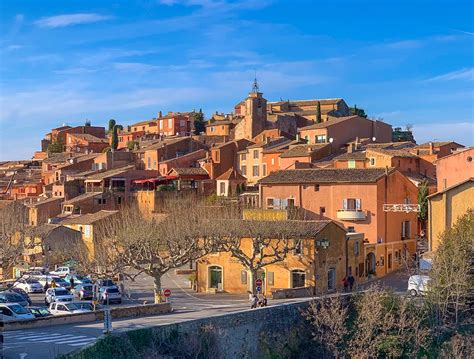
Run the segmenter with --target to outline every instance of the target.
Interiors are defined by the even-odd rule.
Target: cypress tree
[[[119,125],[115,125],[113,126],[112,139],[111,147],[114,151],[115,150],[118,148],[118,132],[119,130],[123,130],[123,126]]]
[[[316,110],[316,123],[320,123],[322,122],[321,107],[319,100],[317,103]]]

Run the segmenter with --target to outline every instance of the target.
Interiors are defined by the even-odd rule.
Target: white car
[[[70,303],[54,302],[56,303],[51,303],[49,307],[49,312],[53,315],[63,315],[67,314],[86,313],[91,312],[91,310],[85,309],[80,306],[78,306],[74,303]]]
[[[42,293],[43,291],[43,287],[38,280],[37,280],[33,278],[19,278],[13,285],[13,287],[19,288],[23,290],[27,293]]]
[[[40,283],[44,291],[44,288],[46,284],[47,281],[49,288],[51,285],[53,280],[57,281],[61,279],[59,276],[51,275],[39,275],[32,277],[35,279]]]
[[[25,320],[23,319],[35,319],[35,317],[30,311],[19,304],[15,303],[6,303],[4,304],[0,304],[0,321]]]
[[[72,302],[74,298],[74,297],[67,289],[63,288],[50,288],[46,291],[45,300],[45,304],[49,304],[55,302]]]
[[[59,267],[54,271],[52,271],[48,274],[53,275],[55,275],[60,277],[64,277],[67,275],[72,273],[72,271],[70,267],[62,266],[64,267]]]
[[[409,277],[408,284],[408,291],[412,297],[413,296],[424,295],[428,289],[429,283],[431,279],[429,276],[425,275],[414,275]]]

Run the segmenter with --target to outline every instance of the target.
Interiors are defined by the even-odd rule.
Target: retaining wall
[[[98,310],[94,312],[52,316],[50,317],[27,320],[12,321],[4,322],[4,330],[7,331],[45,327],[68,324],[102,321],[104,317],[104,310]],[[136,306],[113,307],[111,310],[111,314],[113,319],[132,317],[137,317],[161,314],[171,312],[172,308],[170,303],[162,303],[160,304],[152,304]]]

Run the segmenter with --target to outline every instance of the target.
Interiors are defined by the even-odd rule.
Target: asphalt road
[[[175,312],[169,314],[150,317],[117,320],[113,322],[113,330],[125,330],[165,324],[223,314],[248,309],[249,305],[247,296],[223,294],[216,295],[208,294],[198,294],[186,289],[187,283],[185,276],[167,275],[163,280],[163,286],[172,290],[171,301]],[[57,354],[69,352],[95,342],[103,334],[103,323],[95,323],[75,324],[15,331],[4,332],[3,354],[5,358],[30,358],[39,359],[54,358]],[[131,300],[125,300],[123,305],[138,304],[143,304],[144,301],[153,302],[152,281],[150,277],[141,276],[134,282],[126,284],[126,293],[130,289]],[[34,305],[44,304],[44,295],[36,294],[31,296]]]
[[[113,330],[117,331],[135,329],[172,323],[220,315],[236,311],[249,310],[249,303],[247,295],[209,294],[195,293],[188,289],[186,276],[178,276],[171,274],[163,277],[163,287],[171,289],[174,312],[167,314],[149,317],[125,319],[113,321]],[[60,353],[66,353],[94,343],[103,333],[103,323],[97,322],[93,323],[75,324],[8,332],[4,332],[4,343],[3,354],[5,358],[48,359],[53,358]],[[131,300],[127,300],[123,305],[132,304],[143,304],[144,301],[153,302],[152,281],[149,277],[142,275],[134,282],[126,284],[126,292],[130,291]],[[406,292],[406,275],[394,273],[378,281],[383,286],[390,287],[400,293]],[[275,305],[300,301],[302,299],[274,301],[269,299],[268,305]],[[34,295],[34,302],[38,304],[43,302],[44,296]]]

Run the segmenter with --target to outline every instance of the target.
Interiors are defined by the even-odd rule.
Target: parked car
[[[100,287],[112,287],[116,286],[116,285],[112,279],[98,279],[96,282],[97,286]]]
[[[74,298],[72,294],[66,289],[64,288],[50,288],[46,291],[45,300],[45,304],[49,305],[50,303],[57,302],[72,302]]]
[[[43,291],[43,287],[38,280],[35,279],[31,277],[27,278],[21,278],[16,281],[13,285],[13,287],[16,287],[22,289],[26,292],[29,293],[42,293]]]
[[[7,291],[0,292],[0,303],[17,303],[24,307],[27,307],[29,303],[21,295],[15,292],[10,290],[5,290]]]
[[[35,271],[33,272],[38,272],[42,274],[46,274],[48,271],[49,270],[45,267],[31,267],[27,270],[31,272]]]
[[[5,304],[0,304],[0,321],[25,320],[23,319],[34,319],[35,317],[29,310],[17,303],[7,303]]]
[[[82,309],[87,309],[91,311],[102,309],[102,306],[99,304],[94,304],[93,302],[89,301],[80,301],[76,302],[73,302],[76,306]]]
[[[56,303],[51,303],[49,307],[49,310],[52,315],[60,315],[69,314],[84,313],[91,312],[91,310],[87,309],[83,309],[79,307],[74,303],[70,303],[54,302]]]
[[[105,304],[116,303],[121,303],[122,301],[122,296],[117,286],[113,286],[109,287],[101,287],[99,290],[99,301],[102,302],[105,306]]]
[[[429,283],[431,279],[429,276],[425,275],[414,275],[409,277],[408,284],[408,292],[409,292],[411,296],[424,295],[428,289]]]
[[[59,267],[55,270],[50,272],[49,274],[52,275],[56,275],[60,277],[64,277],[67,275],[72,273],[73,271],[70,267],[64,266],[60,267]]]
[[[49,308],[43,307],[30,307],[28,308],[35,317],[36,318],[41,318],[50,316],[51,314],[48,309]]]
[[[58,287],[61,287],[69,289],[70,287],[70,283],[58,276],[50,275],[41,275],[37,276],[32,277],[37,280],[41,285],[44,291],[47,282],[48,283],[48,287],[51,287],[53,281],[54,279],[54,281]]]
[[[74,287],[71,291],[72,294],[76,296],[80,299],[82,300],[87,299],[93,299],[93,285],[91,284],[79,284]]]
[[[54,280],[57,286],[60,287],[68,289],[72,289],[71,288],[70,282],[65,280],[64,278],[59,277]]]
[[[70,282],[71,278],[73,278],[75,286],[77,284],[92,284],[92,280],[88,277],[87,276],[83,276],[76,274],[69,274],[64,277],[64,279],[68,282]]]
[[[22,289],[17,287],[13,287],[9,289],[9,291],[14,292],[22,296],[24,300],[26,300],[31,307],[32,303],[32,302],[28,294]]]

